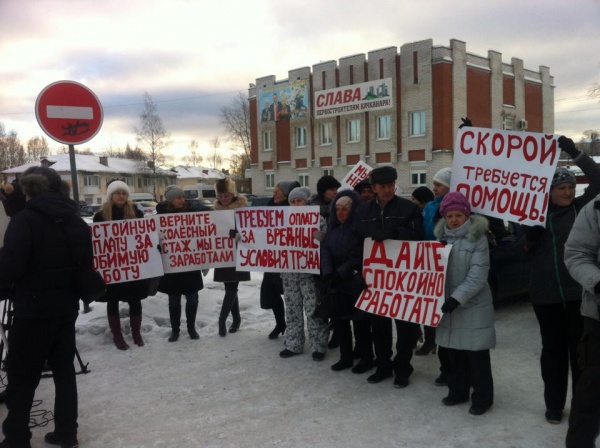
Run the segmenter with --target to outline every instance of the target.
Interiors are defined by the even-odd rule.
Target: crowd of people
[[[304,353],[307,332],[312,360],[322,362],[328,349],[339,347],[339,358],[330,368],[334,372],[350,369],[355,375],[371,372],[366,381],[375,385],[393,377],[393,387],[400,389],[409,386],[413,355],[437,354],[441,371],[434,384],[449,388],[442,404],[447,407],[470,401],[469,414],[484,415],[494,404],[494,381],[489,349],[495,348],[494,307],[488,279],[490,265],[489,218],[473,213],[467,197],[450,189],[452,170],[446,166],[434,175],[431,188],[417,187],[410,200],[396,195],[397,170],[390,166],[377,167],[352,190],[339,190],[341,184],[330,175],[318,180],[316,195],[293,179],[277,182],[269,206],[319,205],[320,224],[315,236],[321,243],[321,275],[296,272],[264,273],[260,294],[260,308],[273,310],[275,325],[268,338],[284,337],[285,347],[278,355],[284,359]],[[60,179],[50,168],[35,168],[23,174],[21,182],[27,199],[23,212],[13,215],[0,256],[0,286],[12,285],[15,299],[15,319],[9,335],[13,350],[8,352],[7,417],[3,424],[5,439],[0,446],[28,446],[30,435],[26,420],[45,359],[52,365],[56,385],[55,431],[46,435],[46,442],[76,447],[77,405],[73,366],[77,299],[73,284],[73,270],[91,263],[91,241],[77,218],[76,205],[61,192]],[[554,424],[562,422],[570,374],[573,393],[567,439],[567,447],[593,447],[600,427],[600,320],[599,315],[600,299],[600,195],[600,169],[589,156],[578,151],[570,138],[559,137],[559,145],[588,178],[591,184],[582,196],[575,197],[575,176],[568,169],[558,168],[552,180],[545,226],[527,227],[524,254],[532,259],[530,298],[540,327],[542,344],[541,365],[547,421]],[[362,274],[363,242],[368,239],[379,242],[390,240],[434,240],[451,245],[440,322],[436,328],[364,312],[354,306],[365,285]],[[199,292],[203,287],[202,270],[166,274],[158,280],[158,290],[168,296],[172,344],[180,338],[181,296],[186,298],[185,315],[189,338],[199,339],[195,326]],[[142,302],[151,292],[151,279],[109,285],[104,298],[115,346],[120,350],[130,349],[122,334],[118,302],[128,302],[132,339],[137,346],[145,345],[140,332]],[[232,268],[216,268],[213,280],[224,283],[224,296],[218,323],[219,336],[237,332],[242,322],[238,298],[239,283],[249,280],[249,274]],[[128,185],[118,180],[108,184],[106,201],[93,222],[140,218],[139,212],[129,199]],[[237,193],[234,182],[228,178],[216,182],[215,210],[230,210],[248,206],[247,198]],[[165,200],[157,206],[157,213],[179,213],[205,210],[189,206],[180,187],[173,185],[166,188]],[[40,335],[61,342],[36,349],[26,335],[35,326]],[[336,302],[336,312],[324,317],[317,310],[324,296]],[[29,257],[41,257],[33,272],[28,268]],[[228,234],[237,244],[240,235],[234,227]],[[48,300],[36,300],[40,288]],[[226,322],[231,314],[232,322],[228,330]],[[50,251],[59,255],[45,258]]]

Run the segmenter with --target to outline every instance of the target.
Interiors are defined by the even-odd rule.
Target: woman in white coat
[[[493,382],[490,358],[490,349],[495,347],[494,309],[491,291],[487,282],[489,267],[489,249],[485,233],[488,228],[487,218],[481,216],[471,215],[470,204],[465,196],[457,192],[449,192],[444,198],[440,206],[440,213],[444,219],[437,223],[434,230],[437,239],[452,246],[449,257],[445,289],[446,300],[442,307],[443,314],[436,332],[436,344],[449,349],[450,365],[450,375],[448,380],[449,394],[442,401],[443,405],[451,406],[471,400],[472,404],[468,412],[474,415],[482,415],[493,405]],[[469,398],[471,386],[474,392]]]

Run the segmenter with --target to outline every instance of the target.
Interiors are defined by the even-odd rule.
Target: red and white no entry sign
[[[70,145],[80,144],[88,141],[94,137],[100,129],[103,121],[103,110],[100,102],[94,93],[84,85],[73,81],[59,81],[46,86],[39,95],[36,101],[35,110],[38,123],[49,136],[58,142]]]

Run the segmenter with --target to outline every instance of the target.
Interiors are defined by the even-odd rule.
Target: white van
[[[199,199],[203,198],[208,199],[216,199],[216,194],[214,185],[198,184],[195,185],[189,185],[183,187],[184,195],[186,199]]]
[[[138,202],[155,201],[154,197],[152,194],[148,193],[132,193],[129,195],[129,199],[133,202]]]

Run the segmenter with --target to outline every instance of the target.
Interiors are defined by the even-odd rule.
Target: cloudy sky
[[[555,80],[555,131],[578,140],[586,129],[600,129],[600,102],[589,97],[588,92],[593,83],[600,81],[600,0],[498,0],[474,1],[425,0],[418,2],[391,0],[307,0],[300,2],[265,0],[104,0],[100,2],[88,0],[0,0],[0,121],[7,131],[15,130],[24,145],[30,137],[45,135],[37,123],[34,109],[36,97],[49,83],[67,79],[82,83],[95,92],[104,107],[104,123],[98,135],[82,146],[96,151],[136,144],[134,128],[143,109],[144,91],[151,95],[166,128],[172,134],[173,150],[181,156],[192,139],[198,140],[201,151],[208,153],[209,140],[218,135],[224,144],[223,130],[219,123],[219,108],[229,103],[237,92],[247,93],[248,84],[263,76],[275,75],[277,80],[286,79],[288,70],[371,50],[432,38],[434,45],[448,46],[452,38],[466,42],[468,52],[486,56],[489,49],[501,52],[503,61],[509,63],[512,57],[522,58],[526,69],[537,70],[540,65],[548,66]],[[48,138],[51,148],[59,148],[60,144]]]

